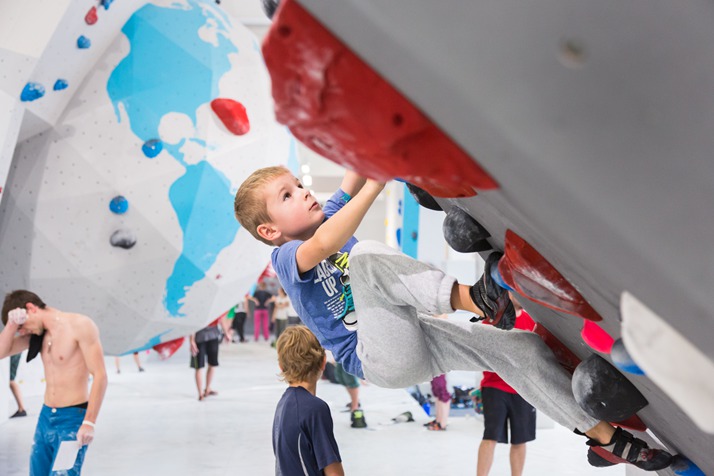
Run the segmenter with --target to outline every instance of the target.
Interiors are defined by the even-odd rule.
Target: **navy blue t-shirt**
[[[341,460],[337,444],[333,434],[333,423],[328,405],[303,387],[288,387],[277,406],[273,424],[273,447],[276,458],[276,476],[321,476],[325,467]]]
[[[282,286],[289,297],[304,324],[312,331],[323,347],[331,351],[336,361],[340,363],[347,372],[359,378],[364,378],[361,362],[356,352],[357,342],[357,333],[346,328],[342,320],[348,314],[355,311],[349,279],[349,253],[358,240],[353,235],[338,253],[323,261],[314,268],[302,274],[298,272],[296,257],[297,249],[304,242],[299,240],[290,241],[273,250],[272,257],[272,264]],[[338,211],[349,201],[350,197],[340,189],[327,202],[323,210],[327,220]]]

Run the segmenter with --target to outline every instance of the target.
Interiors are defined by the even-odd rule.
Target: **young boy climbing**
[[[626,461],[646,470],[658,470],[670,465],[671,455],[662,450],[652,449],[625,431],[593,418],[583,411],[573,397],[569,375],[560,367],[551,351],[536,334],[518,331],[504,332],[493,327],[427,317],[462,310],[485,316],[497,327],[512,328],[515,314],[507,292],[491,279],[490,271],[497,261],[499,254],[488,256],[484,274],[474,286],[464,285],[437,269],[408,257],[378,242],[358,242],[352,235],[385,185],[347,172],[340,189],[327,201],[324,211],[307,189],[285,167],[267,167],[254,172],[240,187],[235,198],[235,214],[240,223],[257,239],[276,248],[272,254],[273,267],[302,320],[349,373],[384,387],[401,388],[425,381],[452,370],[490,370],[496,372],[533,405],[564,426],[588,435],[588,446],[597,447],[598,456],[606,455],[604,464]]]

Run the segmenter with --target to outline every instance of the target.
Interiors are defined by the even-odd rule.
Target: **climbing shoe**
[[[664,450],[649,448],[646,442],[635,437],[618,426],[609,444],[604,445],[592,439],[587,440],[588,449],[588,460],[591,465],[598,467],[603,467],[621,463],[628,463],[646,471],[656,471],[669,467],[672,461],[672,456]]]

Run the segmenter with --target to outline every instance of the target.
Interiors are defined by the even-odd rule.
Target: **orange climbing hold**
[[[263,45],[263,54],[272,79],[272,89],[278,121],[288,126],[295,137],[318,153],[363,175],[380,180],[400,178],[425,190],[436,197],[464,197],[476,195],[476,190],[498,189],[498,183],[463,150],[405,97],[339,40],[294,0],[282,1]]]
[[[211,108],[228,130],[235,135],[243,135],[249,132],[250,128],[250,124],[246,109],[240,102],[231,99],[223,98],[218,98],[211,101]]]
[[[505,283],[517,292],[529,299],[552,309],[593,321],[601,321],[602,317],[595,311],[578,291],[539,253],[532,246],[511,230],[507,230],[506,234],[504,255],[499,262],[498,269]]]

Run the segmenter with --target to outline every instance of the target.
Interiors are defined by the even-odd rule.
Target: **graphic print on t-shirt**
[[[324,304],[335,319],[342,319],[349,313],[354,311],[354,306],[349,279],[349,257],[347,252],[338,252],[328,258],[317,265],[315,269],[315,277],[314,284],[321,284],[326,297]]]

